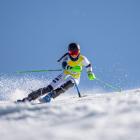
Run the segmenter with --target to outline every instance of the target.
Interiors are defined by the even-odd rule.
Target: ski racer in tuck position
[[[35,100],[39,98],[40,102],[50,102],[52,98],[55,98],[69,89],[75,86],[76,83],[78,85],[80,81],[80,76],[82,71],[82,67],[85,66],[87,71],[88,79],[91,80],[97,79],[92,71],[92,66],[89,60],[84,56],[80,54],[80,48],[79,44],[75,43],[70,43],[68,46],[68,52],[61,57],[61,58],[57,61],[62,63],[63,73],[56,77],[47,87],[41,88],[37,90],[32,92],[26,97],[21,100],[16,101],[19,102],[23,102],[30,101],[28,102]]]

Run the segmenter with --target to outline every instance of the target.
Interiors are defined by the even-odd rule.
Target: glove
[[[73,72],[81,72],[82,71],[82,67],[78,66],[74,66],[76,67],[70,67],[67,69]]]
[[[88,73],[88,78],[89,80],[93,80],[96,79],[96,78],[94,74],[95,73],[89,72]]]

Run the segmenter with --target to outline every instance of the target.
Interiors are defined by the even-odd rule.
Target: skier
[[[66,53],[57,61],[62,63],[63,73],[56,77],[47,87],[41,88],[37,90],[30,93],[27,97],[17,101],[18,102],[23,102],[37,100],[35,99],[39,98],[40,102],[50,102],[52,98],[55,98],[66,91],[71,88],[76,84],[78,85],[80,81],[80,76],[82,71],[82,67],[85,66],[87,70],[88,79],[91,80],[97,79],[92,71],[92,67],[91,64],[88,59],[84,56],[80,54],[80,48],[79,44],[75,43],[70,43],[68,46],[68,53]]]

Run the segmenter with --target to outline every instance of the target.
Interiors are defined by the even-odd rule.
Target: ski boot
[[[52,97],[53,93],[50,92],[50,93],[45,96],[44,97],[39,99],[40,103],[47,103],[51,102]]]

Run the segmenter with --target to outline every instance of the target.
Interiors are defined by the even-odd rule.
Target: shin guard
[[[67,82],[62,85],[60,85],[62,86],[52,91],[52,98],[56,98],[58,96],[62,93],[63,93],[69,89],[70,88],[74,86],[74,83],[70,80]]]

